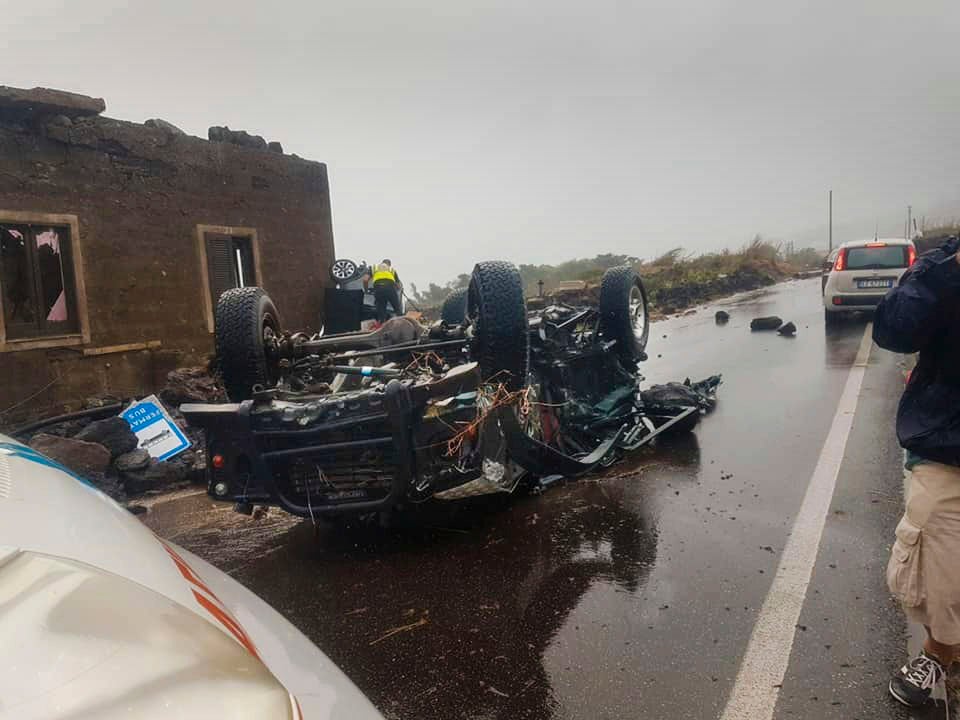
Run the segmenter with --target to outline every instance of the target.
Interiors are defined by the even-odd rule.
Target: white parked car
[[[874,240],[848,242],[835,249],[831,255],[833,264],[823,288],[823,294],[826,324],[832,324],[845,314],[855,311],[868,311],[874,309],[887,292],[896,285],[902,275],[916,260],[917,252],[913,242],[903,239],[878,239]]]
[[[126,510],[75,475],[30,448],[0,435],[0,718],[23,720],[147,718],[354,719],[382,720],[379,713],[339,669],[297,629],[245,587],[190,553],[157,537]]]

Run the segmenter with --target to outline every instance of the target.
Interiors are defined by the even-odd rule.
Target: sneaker
[[[936,659],[922,650],[919,655],[911,660],[896,673],[889,683],[889,691],[894,698],[905,706],[912,708],[918,708],[923,706],[929,701],[934,688],[944,676],[944,669]]]

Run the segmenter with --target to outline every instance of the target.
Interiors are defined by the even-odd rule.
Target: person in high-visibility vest
[[[369,289],[369,283],[372,278],[376,307],[377,321],[382,324],[388,319],[387,304],[391,306],[395,315],[399,316],[401,312],[400,294],[400,283],[398,274],[392,267],[390,259],[384,259],[372,269],[372,275],[364,278],[365,288]]]

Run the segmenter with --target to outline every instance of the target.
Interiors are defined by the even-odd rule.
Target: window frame
[[[199,263],[200,281],[200,288],[208,333],[214,333],[214,310],[211,292],[206,244],[206,234],[212,234],[229,235],[235,237],[247,239],[250,243],[253,259],[253,275],[256,285],[262,286],[261,258],[257,230],[250,227],[198,224],[195,229],[195,241]]]
[[[78,331],[57,335],[48,335],[24,338],[8,338],[3,307],[3,296],[0,292],[0,353],[27,350],[85,345],[90,343],[90,333],[82,253],[82,245],[78,217],[72,214],[25,212],[0,209],[0,222],[12,224],[67,227],[69,231],[69,258],[73,276],[72,280]]]

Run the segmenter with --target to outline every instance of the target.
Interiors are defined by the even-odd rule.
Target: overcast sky
[[[902,235],[907,203],[921,216],[960,216],[957,170],[960,166],[960,1],[882,0],[819,1],[721,0],[643,2],[546,0],[397,2],[390,0],[272,2],[0,0],[5,33],[0,84],[55,87],[105,97],[108,116],[137,121],[159,116],[200,137],[215,123],[281,140],[286,151],[328,163],[338,255],[372,260],[391,255],[402,276],[420,283],[446,281],[484,258],[542,263],[612,251],[650,257],[679,244],[694,252],[741,245],[754,234],[826,246],[827,189],[834,189],[835,239],[872,235],[877,221],[881,235]]]

